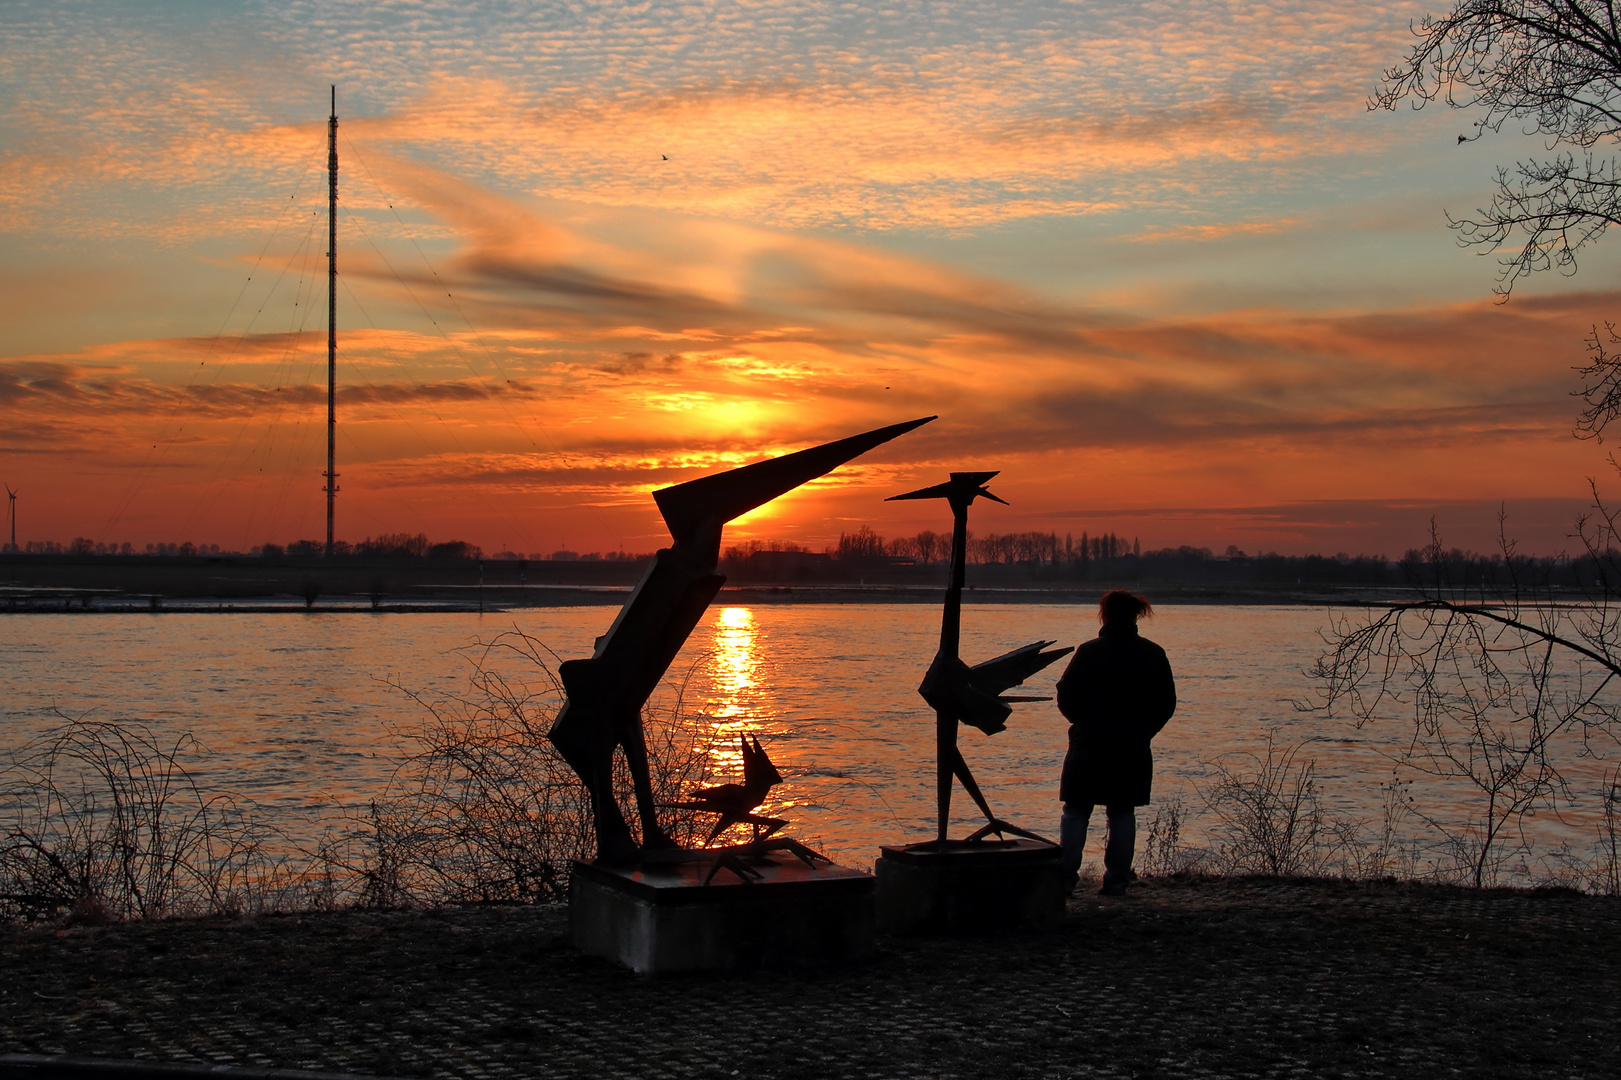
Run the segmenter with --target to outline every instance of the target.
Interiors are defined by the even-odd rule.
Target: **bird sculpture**
[[[567,698],[547,736],[585,784],[591,796],[599,862],[631,866],[641,862],[643,850],[677,847],[658,823],[640,711],[726,579],[717,572],[724,524],[880,445],[935,418],[928,416],[655,491],[653,497],[675,541],[658,552],[608,631],[597,640],[592,657],[565,661],[558,668]],[[631,775],[641,827],[641,842],[638,846],[617,804],[612,781],[616,748],[622,750]]]
[[[942,851],[946,847],[953,776],[959,780],[986,818],[988,823],[966,839],[972,843],[988,835],[1009,833],[1037,840],[1045,839],[995,816],[958,748],[959,723],[967,723],[990,735],[1003,731],[1013,703],[1048,700],[1044,697],[1008,696],[1003,692],[1018,685],[1074,649],[1049,649],[1053,641],[1037,641],[971,667],[960,659],[961,598],[965,580],[968,507],[980,496],[1007,505],[984,486],[997,472],[954,472],[949,482],[891,497],[888,501],[947,498],[954,515],[950,581],[945,601],[939,647],[933,661],[917,691],[936,712],[937,758],[937,844]]]
[[[788,824],[786,820],[754,813],[772,788],[782,782],[782,777],[757,739],[739,737],[744,773],[743,783],[729,783],[701,789],[693,793],[689,802],[669,804],[671,809],[689,809],[720,814],[720,818],[703,843],[705,849],[730,826],[741,823],[752,824],[754,834],[751,842],[715,850],[713,862],[703,880],[707,886],[722,868],[729,869],[746,884],[758,880],[764,875],[744,861],[745,856],[760,857],[771,851],[788,851],[807,865],[814,865],[815,861],[831,862],[826,856],[791,838],[783,837],[773,838],[773,834]]]
[[[785,820],[757,815],[753,812],[765,799],[771,788],[782,782],[782,777],[757,739],[739,736],[739,744],[742,757],[744,778],[742,783],[728,783],[693,791],[690,802],[670,804],[672,808],[698,810],[720,814],[719,819],[702,845],[707,848],[721,833],[734,824],[748,823],[754,826],[754,841],[764,840],[789,823]]]

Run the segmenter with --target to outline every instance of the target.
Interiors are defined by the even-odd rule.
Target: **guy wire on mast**
[[[338,490],[335,462],[336,278],[336,214],[338,194],[337,177],[338,168],[337,145],[338,120],[335,102],[335,84],[331,88],[331,113],[329,117],[328,171],[329,175],[329,236],[328,265],[329,287],[328,320],[327,468],[325,472],[326,516],[325,558],[332,558],[334,551],[334,524],[335,496]]]

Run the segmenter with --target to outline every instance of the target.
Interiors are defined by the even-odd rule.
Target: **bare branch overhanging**
[[[1427,17],[1412,31],[1418,39],[1404,62],[1387,70],[1383,84],[1369,97],[1369,109],[1393,109],[1405,100],[1415,108],[1440,100],[1452,108],[1481,110],[1471,135],[1459,135],[1459,142],[1471,141],[1518,120],[1524,133],[1542,135],[1549,152],[1568,147],[1549,160],[1528,160],[1498,172],[1491,205],[1449,222],[1464,245],[1503,254],[1497,290],[1505,298],[1520,278],[1546,268],[1574,274],[1579,251],[1621,220],[1621,170],[1615,159],[1593,153],[1602,144],[1621,141],[1621,23],[1615,4],[1580,0],[1460,0],[1445,17]]]

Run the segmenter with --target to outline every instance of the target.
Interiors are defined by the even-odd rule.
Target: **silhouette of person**
[[[1105,806],[1109,829],[1104,858],[1103,895],[1123,895],[1131,879],[1136,833],[1135,807],[1150,803],[1152,772],[1151,742],[1175,712],[1176,698],[1173,673],[1163,648],[1138,634],[1137,619],[1153,612],[1148,599],[1124,590],[1113,590],[1102,596],[1099,611],[1101,626],[1097,637],[1079,646],[1056,688],[1059,711],[1070,721],[1069,744],[1063,767],[1060,794],[1063,806],[1060,828],[1063,866],[1070,889],[1074,888],[1083,856],[1089,821],[1095,805]]]

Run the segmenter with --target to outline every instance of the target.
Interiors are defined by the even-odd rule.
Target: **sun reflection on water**
[[[742,761],[738,741],[740,736],[760,737],[774,718],[762,710],[767,707],[769,686],[764,669],[761,636],[753,610],[742,607],[721,608],[714,619],[704,710],[710,721],[710,775],[720,782],[742,780]],[[766,804],[780,808],[793,805],[781,799],[785,789],[778,787]]]
[[[721,609],[716,619],[712,650],[714,661],[712,689],[714,695],[709,704],[710,715],[720,722],[741,726],[741,722],[750,714],[750,692],[757,688],[760,661],[757,649],[757,630],[752,610],[746,608],[730,607]]]

